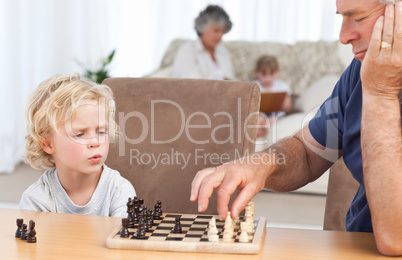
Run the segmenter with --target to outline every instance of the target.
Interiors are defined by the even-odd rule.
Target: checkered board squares
[[[254,224],[254,232],[248,233],[249,237],[249,243],[243,243],[239,242],[239,237],[241,232],[240,227],[240,223],[235,223],[232,240],[229,242],[223,242],[222,240],[225,221],[220,221],[218,216],[206,215],[176,214],[163,214],[161,220],[154,220],[154,225],[145,235],[145,239],[136,239],[137,228],[129,228],[129,238],[120,238],[121,225],[116,228],[109,236],[106,241],[108,248],[144,250],[169,251],[196,252],[230,253],[247,254],[257,254],[260,250],[265,236],[266,228],[265,230],[266,222],[265,218],[256,218]],[[212,217],[215,217],[219,238],[219,242],[208,242],[208,225]],[[182,233],[173,233],[176,216],[181,216],[181,221]],[[244,216],[239,219],[243,221]]]

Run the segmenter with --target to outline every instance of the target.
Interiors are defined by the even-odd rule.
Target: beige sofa
[[[323,41],[313,42],[298,42],[294,44],[286,44],[270,42],[227,41],[222,44],[227,48],[231,55],[236,78],[241,81],[250,81],[254,80],[254,74],[253,72],[256,60],[262,55],[267,54],[276,55],[280,64],[281,72],[280,77],[291,86],[293,93],[294,108],[295,112],[279,119],[269,132],[267,137],[257,139],[256,151],[261,150],[273,143],[296,132],[304,126],[315,113],[319,106],[330,94],[341,74],[349,64],[353,58],[350,47],[342,45],[337,41],[327,42]],[[174,57],[179,47],[189,40],[179,39],[172,41],[165,53],[159,68],[146,77],[172,77]],[[298,191],[312,193],[325,194],[327,190],[328,172],[315,182],[303,187]]]

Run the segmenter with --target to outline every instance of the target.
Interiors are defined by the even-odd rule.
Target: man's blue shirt
[[[346,217],[346,230],[350,231],[369,232],[373,232],[371,219],[371,215],[366,195],[363,179],[362,160],[360,138],[362,103],[362,89],[360,75],[361,62],[354,59],[345,71],[336,85],[332,94],[323,104],[313,119],[309,122],[309,129],[313,137],[323,146],[333,149],[342,150],[344,161],[354,178],[361,184],[351,204]]]

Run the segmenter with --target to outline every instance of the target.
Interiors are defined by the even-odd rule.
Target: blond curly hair
[[[118,127],[114,119],[115,113],[115,104],[112,90],[108,86],[97,84],[82,77],[78,74],[69,74],[67,75],[56,75],[42,82],[29,98],[26,110],[27,122],[26,151],[25,161],[35,168],[40,169],[45,169],[54,168],[55,164],[52,156],[46,153],[42,148],[46,141],[46,137],[50,136],[54,133],[58,133],[58,129],[70,121],[74,119],[76,109],[84,102],[90,100],[95,100],[104,104],[108,115],[108,121],[109,137],[113,140],[117,137]]]

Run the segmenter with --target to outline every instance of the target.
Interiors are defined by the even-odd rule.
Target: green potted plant
[[[108,65],[112,62],[115,52],[115,48],[106,58],[102,58],[99,60],[99,64],[100,64],[96,70],[91,70],[86,67],[82,62],[78,61],[77,62],[80,66],[84,68],[85,70],[84,76],[93,81],[99,84],[105,79],[110,77],[108,73]]]

